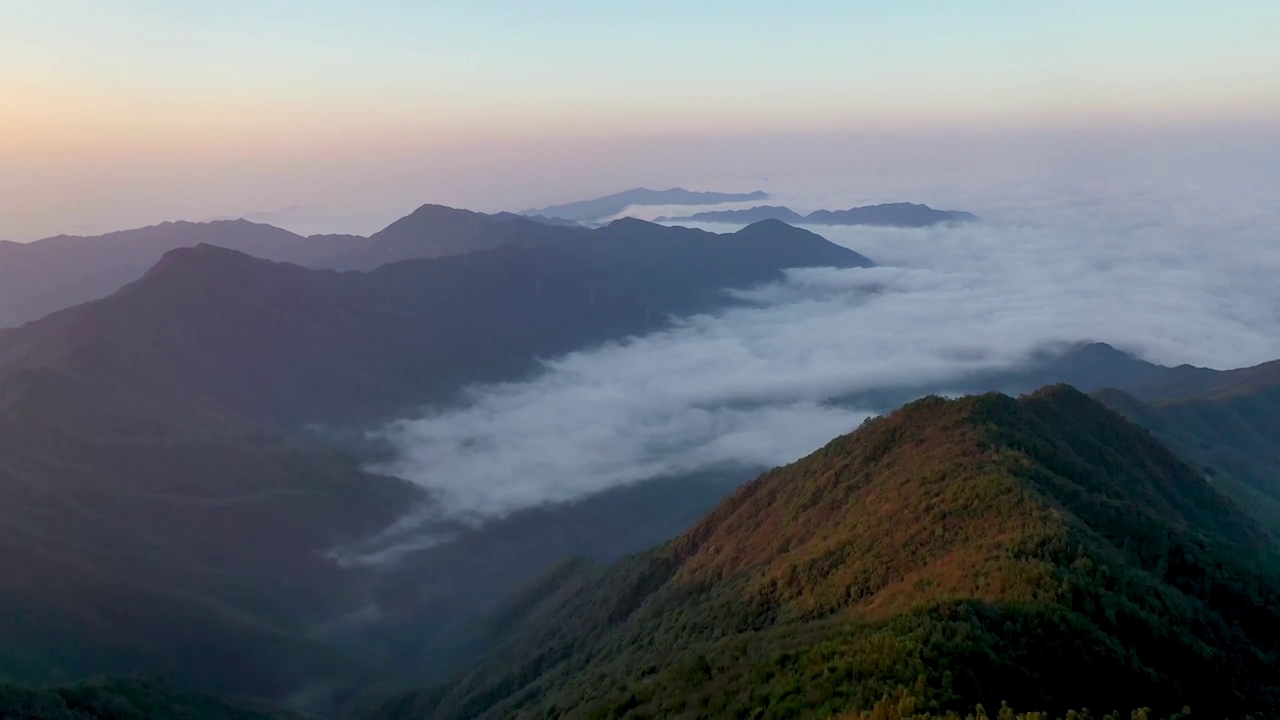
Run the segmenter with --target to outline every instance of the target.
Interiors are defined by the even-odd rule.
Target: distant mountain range
[[[0,378],[22,370],[49,368],[72,373],[85,382],[135,390],[133,397],[175,403],[187,397],[264,422],[289,426],[308,421],[340,422],[386,414],[427,402],[445,400],[467,383],[512,379],[534,368],[535,359],[657,328],[672,314],[685,315],[732,302],[721,290],[779,279],[784,268],[814,266],[858,267],[871,261],[807,231],[776,222],[758,223],[726,236],[626,219],[592,231],[434,208],[421,210],[366,241],[361,252],[333,262],[350,266],[383,265],[367,273],[322,271],[268,261],[208,244],[168,252],[142,278],[106,298],[65,310],[19,328],[0,331]],[[494,248],[430,260],[393,261],[406,254],[459,249],[462,235]],[[426,227],[424,216],[452,219],[457,236]],[[168,411],[170,418],[196,416],[191,407]]]
[[[796,224],[825,225],[860,225],[916,228],[932,226],[943,223],[978,221],[977,216],[967,212],[959,211],[937,210],[923,204],[901,203],[889,203],[836,211],[818,210],[804,216],[784,206],[759,206],[748,209],[699,212],[691,216],[658,218],[656,222],[750,223],[770,219]]]
[[[335,235],[303,237],[275,227],[241,220],[204,223],[176,222],[94,237],[61,236],[25,244],[0,242],[0,327],[15,326],[70,306],[105,297],[142,274],[170,250],[207,244],[239,251],[255,257],[320,269],[369,270],[398,260],[439,258],[504,247],[586,242],[591,231],[572,222],[530,218],[508,213],[489,215],[435,205],[425,205],[370,237]],[[622,232],[604,228],[603,235]]]
[[[612,218],[633,206],[654,206],[683,205],[692,206],[763,200],[768,198],[768,193],[761,191],[734,193],[691,191],[681,188],[662,190],[653,190],[645,188],[636,188],[589,200],[579,201],[537,209],[524,210],[521,215],[536,215],[578,222],[593,222]]]
[[[239,220],[203,223],[175,222],[93,237],[60,236],[29,243],[0,243],[0,327],[16,326],[70,306],[104,297],[140,276],[170,250],[204,243],[239,251],[253,256],[317,269],[368,270],[398,260],[436,258],[507,246],[529,246],[565,236],[566,230],[589,231],[574,221],[543,216],[527,217],[510,213],[491,215],[433,205],[425,205],[368,238],[348,235],[323,235],[304,237],[273,226]],[[787,209],[764,206],[750,210],[703,213],[671,221],[731,222],[749,224],[763,220],[817,224],[876,224],[914,227],[975,218],[967,213],[934,210],[926,206],[901,203],[835,212],[819,211],[803,217]],[[703,196],[694,192],[681,197]]]

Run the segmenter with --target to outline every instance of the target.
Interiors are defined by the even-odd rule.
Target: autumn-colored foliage
[[[492,660],[449,686],[400,695],[383,706],[380,717],[796,717],[913,718],[981,716],[1008,703],[997,717],[1087,717],[1071,708],[1108,708],[1155,708],[1147,717],[1177,718],[1185,706],[1212,709],[1214,718],[1280,710],[1280,679],[1274,670],[1280,638],[1276,547],[1255,521],[1149,433],[1068,386],[1057,386],[1017,400],[996,394],[953,400],[931,397],[913,403],[743,487],[685,534],[656,550],[603,569],[573,564],[502,610],[501,635],[510,638]],[[1015,715],[1007,706],[1049,714]]]

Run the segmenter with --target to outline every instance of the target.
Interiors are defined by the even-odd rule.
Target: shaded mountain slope
[[[763,707],[773,715],[812,716],[870,706],[886,694],[908,691],[923,709],[970,708],[977,702],[1039,708],[1202,707],[1233,716],[1246,709],[1273,711],[1280,702],[1280,685],[1272,672],[1279,626],[1274,546],[1259,527],[1150,435],[1073,389],[1055,386],[1017,401],[1001,395],[918,401],[740,489],[688,532],[660,548],[600,570],[583,564],[566,566],[494,617],[495,629],[515,636],[491,662],[441,689],[401,695],[381,708],[380,717],[731,715]]]
[[[1186,367],[1171,369],[1183,382],[1164,381],[1129,392],[1112,389],[1099,390],[1097,397],[1120,413],[1151,430],[1184,457],[1204,467],[1218,487],[1233,497],[1280,536],[1280,363],[1273,362],[1254,367],[1222,372]]]
[[[440,258],[502,247],[554,246],[567,251],[594,243],[608,235],[594,235],[585,228],[562,218],[529,218],[509,213],[491,215],[428,204],[368,238],[346,235],[319,235],[305,238],[275,227],[240,220],[203,223],[176,222],[95,237],[57,237],[26,244],[0,243],[0,327],[18,325],[68,307],[104,297],[139,277],[169,250],[205,244],[234,249],[256,257],[314,268],[367,271],[399,260]],[[696,246],[706,239],[685,229],[669,229],[654,225],[646,236],[657,244],[679,236]],[[803,235],[803,230],[773,227],[779,243]],[[797,249],[789,260],[799,265],[813,264]],[[685,259],[678,254],[669,259],[676,265]]]
[[[291,718],[296,716],[248,704],[188,691],[151,677],[134,677],[93,680],[72,685],[36,689],[0,683],[0,717],[27,720],[84,720],[88,718],[100,718],[104,720],[149,720],[157,718],[183,718],[187,720],[263,720]]]
[[[663,190],[653,190],[645,188],[636,188],[594,199],[522,211],[521,215],[539,215],[583,222],[603,220],[617,215],[632,206],[685,205],[708,205],[732,202],[741,202],[766,199],[769,195],[761,190],[748,193],[733,193],[690,191],[682,188]]]
[[[319,271],[269,262],[209,245],[171,251],[141,279],[103,300],[68,309],[21,328],[0,331],[0,378],[21,370],[54,368],[90,383],[123,387],[141,402],[156,403],[199,398],[203,415],[221,410],[271,423],[329,422],[348,423],[386,415],[424,402],[448,400],[466,383],[511,379],[536,367],[536,359],[656,328],[665,321],[664,313],[684,314],[729,302],[719,290],[777,279],[783,268],[799,265],[861,265],[866,259],[804,231],[779,224],[753,226],[728,236],[629,221],[591,232],[525,223],[539,229],[570,234],[527,247],[506,247],[444,258],[393,263],[368,273]],[[167,419],[189,421],[191,403],[182,403]]]
[[[265,261],[211,246],[172,251],[142,279],[104,300],[73,308],[0,336],[0,377],[17,369],[56,368],[95,383],[109,379],[145,399],[170,384],[236,413],[272,423],[351,419],[445,396],[464,383],[524,371],[537,353],[563,352],[582,343],[645,327],[645,309],[602,293],[593,301],[549,255],[515,249],[497,250],[474,264],[463,258],[389,266],[372,274],[317,271]]]
[[[354,459],[292,434],[310,422],[356,425],[423,402],[451,399],[468,382],[513,378],[536,367],[537,359],[661,326],[666,311],[685,312],[726,303],[721,286],[772,280],[791,264],[863,264],[866,260],[802,230],[765,226],[726,236],[642,224],[591,231],[516,221],[563,236],[444,258],[396,262],[369,272],[343,272],[276,263],[208,244],[168,251],[144,276],[111,295],[0,333],[0,597],[0,674],[39,680],[148,667],[203,687],[274,696],[364,672],[334,629],[367,603],[374,569],[341,567],[325,554],[379,532],[424,498],[413,485],[363,472]],[[547,542],[526,554],[549,562],[556,545]],[[640,523],[628,548],[657,539]],[[475,222],[491,227],[513,221],[481,216]],[[565,542],[582,545],[570,529]]]
[[[491,215],[431,204],[426,204],[374,234],[366,241],[327,261],[321,266],[343,270],[370,270],[387,263],[416,258],[430,259],[509,246],[530,246],[581,228],[560,226],[511,214]]]
[[[587,233],[557,237],[549,246],[581,263],[614,287],[641,298],[665,312],[680,315],[709,310],[727,303],[720,290],[726,288],[742,288],[763,282],[781,280],[781,269],[796,267],[869,267],[873,264],[869,258],[830,242],[817,234],[776,221],[761,221],[731,233],[721,234],[679,227],[666,228],[658,224],[632,219],[623,219]]]
[[[259,257],[308,265],[320,263],[331,255],[342,253],[351,245],[368,241],[351,236],[321,236],[306,238],[276,227],[240,220],[203,223],[173,222],[94,237],[59,236],[30,243],[0,243],[0,327],[14,326],[70,306],[104,297],[137,278],[169,250],[206,243],[234,249]]]
[[[165,419],[182,405],[168,402],[132,405],[110,385],[86,382],[57,370],[41,369],[0,378],[0,620],[0,674],[37,681],[146,668],[207,688],[273,696],[316,678],[352,672],[353,662],[311,637],[311,625],[348,608],[347,576],[322,556],[328,549],[382,529],[421,496],[415,488],[395,479],[368,476],[349,458],[261,430],[216,412],[190,423],[169,424]]]
[[[240,220],[205,223],[170,223],[91,238],[59,237],[26,244],[0,243],[0,325],[15,325],[73,305],[104,297],[135,279],[170,250],[205,244],[234,249],[256,257],[315,268],[371,270],[381,265],[407,259],[432,259],[502,247],[552,246],[567,252],[591,252],[589,246],[618,234],[606,227],[594,235],[586,228],[565,221],[527,218],[509,213],[489,215],[435,205],[425,205],[369,238],[341,235],[302,237],[274,227]],[[669,250],[673,238],[692,244],[694,254],[706,243],[707,234],[679,228],[634,225],[627,234],[636,241],[648,240]],[[810,235],[803,230],[776,226],[769,227],[778,243]],[[811,266],[816,261],[795,247],[785,262]],[[668,258],[674,266],[688,260],[678,252]],[[854,254],[842,250],[841,266],[849,264]]]
[[[969,212],[937,210],[926,205],[909,203],[889,203],[834,211],[818,210],[803,216],[788,208],[780,206],[760,206],[739,210],[708,211],[682,217],[659,218],[659,222],[713,222],[733,223],[756,222],[768,219],[797,224],[854,226],[859,225],[915,228],[932,226],[943,223],[977,221],[977,217]]]

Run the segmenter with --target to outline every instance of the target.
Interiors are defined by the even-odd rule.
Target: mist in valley
[[[545,371],[530,381],[469,388],[467,403],[404,419],[378,433],[396,448],[394,458],[376,468],[420,483],[439,501],[432,513],[476,524],[545,503],[573,501],[656,477],[738,467],[742,475],[797,459],[881,409],[831,402],[836,398],[885,387],[942,386],[983,371],[1017,369],[1039,351],[1085,341],[1105,342],[1153,363],[1226,369],[1259,363],[1280,355],[1280,212],[1269,199],[1270,184],[1247,187],[1212,179],[1188,187],[1150,177],[1150,189],[1117,193],[1101,177],[1092,185],[1067,185],[1060,193],[1020,186],[966,201],[957,195],[938,203],[923,190],[904,197],[979,212],[982,222],[926,228],[810,227],[826,238],[870,257],[878,266],[864,269],[802,269],[789,271],[785,282],[734,293],[741,305],[722,312],[680,319],[668,330],[545,360]],[[784,190],[776,196],[802,207],[849,207],[835,192],[803,199]],[[656,217],[673,209],[646,207],[636,213]],[[737,227],[705,224],[704,229],[729,232]],[[1196,178],[1192,165],[1179,178]]]

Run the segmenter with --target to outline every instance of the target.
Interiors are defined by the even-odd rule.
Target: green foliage
[[[940,713],[921,711],[917,708],[917,702],[911,694],[904,690],[895,695],[887,695],[877,701],[872,709],[847,713],[836,716],[837,720],[1089,720],[1098,717],[1102,720],[1184,720],[1191,720],[1190,709],[1185,707],[1168,715],[1155,715],[1150,708],[1135,709],[1126,715],[1116,712],[1107,713],[1096,716],[1086,709],[1073,709],[1058,715],[1035,711],[1027,712],[1017,712],[1005,702],[994,715],[989,714],[983,705],[979,704],[970,711],[963,714],[955,711]]]
[[[38,689],[0,683],[0,718],[11,720],[266,720],[289,717],[283,714],[236,704],[211,696],[185,691],[154,678],[135,677],[96,680],[60,687]]]
[[[953,401],[927,397],[742,488],[687,533],[656,550],[605,569],[582,567],[527,597],[504,650],[451,686],[396,697],[377,717],[746,717],[960,717],[980,703],[1004,718],[1019,718],[1009,707],[1036,708],[1064,718],[1071,707],[1152,707],[1147,717],[1174,717],[1187,704],[1230,717],[1280,710],[1280,684],[1274,672],[1280,629],[1275,547],[1266,532],[1149,434],[1072,389],[1058,386],[1018,400],[992,395]]]
[[[1111,390],[1098,393],[1099,399],[1128,418],[1148,428],[1182,456],[1204,468],[1208,482],[1235,500],[1276,536],[1280,538],[1280,363],[1272,363],[1226,374],[1232,381],[1206,395],[1145,403],[1122,392]]]

